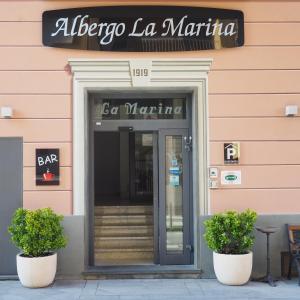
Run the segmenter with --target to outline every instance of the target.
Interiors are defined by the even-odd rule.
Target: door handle
[[[186,137],[188,136],[184,136],[184,138],[185,148],[188,152],[192,150],[192,136]]]

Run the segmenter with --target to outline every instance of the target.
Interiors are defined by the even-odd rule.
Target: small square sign
[[[179,176],[180,175],[169,175],[169,182],[171,186],[176,187],[180,185]]]
[[[209,170],[209,177],[212,178],[218,178],[218,172],[219,174],[218,169],[219,168],[214,167],[210,167]]]
[[[236,142],[231,142],[233,143],[224,143],[224,163],[227,164],[237,164],[239,163],[240,151],[240,143]]]
[[[142,146],[152,146],[153,144],[153,135],[151,134],[142,134]]]
[[[36,185],[59,185],[59,149],[36,149]]]

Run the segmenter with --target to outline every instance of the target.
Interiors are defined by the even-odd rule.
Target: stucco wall
[[[245,17],[245,46],[241,48],[181,53],[140,53],[140,57],[191,57],[214,58],[212,70],[209,74],[209,84],[210,164],[225,169],[242,169],[242,185],[232,188],[221,188],[211,191],[211,213],[227,209],[242,209],[250,207],[263,214],[300,213],[300,150],[300,118],[284,118],[284,105],[289,104],[300,104],[300,22],[300,1],[244,1],[170,1],[169,4],[217,7],[243,10]],[[88,57],[104,58],[136,57],[135,53],[129,54],[107,53],[46,48],[42,46],[41,35],[41,18],[43,10],[115,4],[137,4],[141,1],[20,1],[8,0],[0,2],[0,106],[9,105],[15,109],[14,119],[8,120],[0,119],[0,136],[24,136],[24,206],[30,208],[49,206],[66,215],[72,214],[72,106],[72,93],[71,76],[67,66],[67,58]],[[34,148],[47,146],[61,148],[61,186],[35,187]],[[222,147],[224,141],[241,141],[241,153],[240,166],[224,167]],[[146,4],[166,4],[165,1],[142,1]]]

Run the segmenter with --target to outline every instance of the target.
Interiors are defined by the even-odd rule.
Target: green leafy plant
[[[228,211],[224,213],[215,214],[209,219],[204,222],[206,230],[204,236],[205,239],[209,248],[215,252],[222,254],[244,254],[248,253],[252,246],[254,242],[254,238],[253,231],[257,216],[256,212],[248,209],[246,211],[239,213],[235,211]]]
[[[11,224],[8,229],[8,230],[11,235],[11,239],[14,244],[23,251],[24,256],[32,257],[47,256],[53,251],[66,247],[67,240],[63,232],[63,228],[61,224],[63,217],[54,213],[50,208],[39,209],[34,211],[26,210],[28,209],[18,208],[13,216]]]

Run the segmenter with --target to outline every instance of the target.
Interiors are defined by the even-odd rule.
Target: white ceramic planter
[[[57,265],[57,254],[53,253],[52,255],[41,257],[34,257],[32,258],[28,257],[24,257],[19,254],[17,256],[17,269],[18,275],[22,285],[26,287],[33,288],[45,287],[51,284],[55,277]]]
[[[214,270],[218,281],[224,284],[229,285],[242,285],[248,282],[250,278],[252,270],[253,253],[251,252],[244,254],[239,255],[223,254],[215,253],[214,251],[213,256],[213,260]]]

